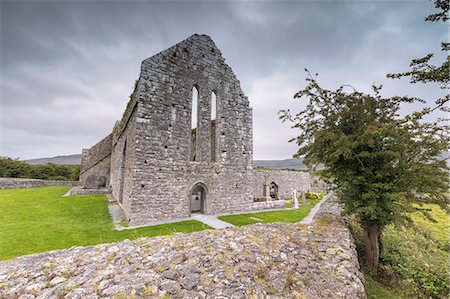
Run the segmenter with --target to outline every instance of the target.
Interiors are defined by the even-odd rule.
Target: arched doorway
[[[200,182],[196,184],[195,184],[190,193],[190,211],[193,212],[200,212],[204,213],[205,209],[205,204],[206,200],[207,190],[206,184]]]
[[[278,185],[274,182],[272,182],[270,186],[270,197],[275,200],[279,199],[278,194]]]

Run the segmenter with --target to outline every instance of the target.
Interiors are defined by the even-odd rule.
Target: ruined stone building
[[[89,149],[83,150],[80,180],[85,189],[107,188],[119,203],[129,221],[135,225],[161,219],[187,217],[194,211],[212,214],[223,212],[253,210],[285,206],[282,198],[291,196],[291,189],[304,190],[309,188],[309,174],[303,172],[285,171],[254,170],[252,164],[252,112],[248,99],[241,90],[240,83],[209,36],[195,34],[183,41],[143,61],[139,78],[121,120],[116,123],[111,134]]]

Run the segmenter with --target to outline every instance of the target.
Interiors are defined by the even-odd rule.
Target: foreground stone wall
[[[28,188],[35,188],[47,186],[76,186],[80,183],[77,181],[71,181],[49,180],[31,179],[11,178],[0,178],[0,189],[5,189]]]
[[[318,213],[311,225],[281,223],[228,228],[220,231],[210,230],[188,234],[176,234],[166,237],[148,238],[87,247],[80,247],[17,258],[9,261],[0,261],[0,298],[65,298],[159,298],[163,296],[174,298],[366,298],[354,243],[350,232],[334,208],[324,202],[319,211],[325,208],[324,213]]]

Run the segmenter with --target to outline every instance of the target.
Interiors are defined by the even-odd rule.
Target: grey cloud
[[[412,94],[431,99],[443,93],[435,86],[413,86],[405,80],[397,81],[385,78],[386,73],[407,70],[411,58],[423,56],[431,51],[439,54],[439,44],[449,31],[445,25],[425,23],[424,18],[434,10],[432,4],[426,1],[412,2],[296,1],[250,2],[220,1],[198,2],[192,1],[80,2],[23,2],[3,1],[1,9],[1,43],[2,81],[0,86],[2,139],[0,155],[28,158],[80,152],[82,147],[88,147],[110,132],[115,120],[120,118],[135,80],[138,76],[141,61],[195,33],[204,33],[211,36],[240,80],[243,89],[249,96],[254,113],[254,159],[287,158],[297,151],[295,145],[286,142],[297,133],[278,120],[276,112],[283,108],[300,109],[304,104],[291,100],[294,93],[304,85],[304,67],[320,73],[319,81],[329,88],[335,88],[341,84],[349,84],[367,91],[372,83],[383,84],[387,95]]]

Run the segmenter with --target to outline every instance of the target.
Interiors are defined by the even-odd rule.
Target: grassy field
[[[319,201],[315,200],[308,200],[306,205],[301,207],[297,209],[289,210],[283,210],[268,212],[263,212],[244,214],[240,214],[221,216],[217,218],[237,226],[241,226],[246,225],[260,223],[287,222],[296,222],[300,221],[308,215],[311,210],[315,205]]]
[[[112,242],[127,239],[133,239],[144,236],[157,236],[170,234],[176,232],[191,232],[210,228],[197,221],[187,221],[130,230],[118,231],[114,230],[111,218],[108,212],[106,196],[102,195],[97,195],[66,197],[61,197],[72,187],[46,187],[34,189],[20,189],[0,190],[0,259],[7,259],[22,255],[72,247]]]
[[[418,207],[428,209],[431,217],[435,221],[431,221],[422,214],[420,212],[416,212],[411,215],[411,217],[416,224],[427,227],[433,234],[437,238],[444,243],[450,242],[450,217],[448,213],[436,204],[426,203],[427,204],[417,205]]]

